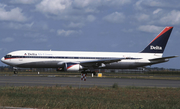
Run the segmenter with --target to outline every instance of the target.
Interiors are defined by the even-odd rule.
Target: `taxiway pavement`
[[[145,79],[130,79],[112,78],[95,78],[87,77],[87,79],[86,81],[82,81],[81,82],[80,77],[48,77],[30,76],[0,76],[0,86],[65,86],[80,87],[78,86],[84,87],[103,86],[111,86],[115,83],[116,83],[121,87],[133,86],[142,87],[180,87],[180,80],[163,80]]]

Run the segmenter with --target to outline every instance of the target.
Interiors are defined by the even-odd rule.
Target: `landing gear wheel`
[[[14,74],[18,74],[18,71],[14,71]]]
[[[91,72],[94,74],[92,75],[96,75],[96,72],[95,71]]]
[[[87,72],[86,71],[82,71],[81,74],[86,74],[87,76]]]
[[[85,73],[85,71],[81,71],[81,73]]]

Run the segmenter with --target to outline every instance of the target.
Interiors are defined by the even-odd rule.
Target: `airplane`
[[[2,57],[1,61],[6,64],[14,67],[30,68],[57,68],[57,71],[81,71],[81,73],[85,73],[90,72],[95,74],[95,69],[134,69],[140,67],[144,67],[150,65],[161,63],[169,61],[170,58],[174,58],[178,56],[174,56],[162,57],[168,40],[172,31],[173,27],[166,26],[150,43],[149,44],[145,49],[140,52],[135,53],[129,52],[96,52],[74,51],[50,51],[28,50],[22,50],[14,51],[9,53],[3,57]],[[16,69],[16,68],[14,70],[14,74],[18,73]]]

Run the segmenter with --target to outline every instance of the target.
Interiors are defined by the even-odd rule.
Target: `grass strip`
[[[120,109],[118,108],[127,109],[160,109],[158,108],[167,109],[179,109],[180,107],[180,88],[160,88],[138,87],[118,87],[116,83],[111,87],[113,88],[105,87],[96,87],[96,86],[89,88],[85,88],[61,87],[56,86],[50,87],[26,87],[28,86],[20,87],[0,87],[0,106],[26,107],[37,108],[47,108],[53,109],[51,108],[70,109],[68,108],[75,109],[95,109],[93,108],[102,109]]]

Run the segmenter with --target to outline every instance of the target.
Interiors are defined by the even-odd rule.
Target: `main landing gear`
[[[80,73],[84,74],[91,73],[92,74],[93,72],[93,75],[96,75],[96,72],[94,71],[85,71],[85,70]]]

